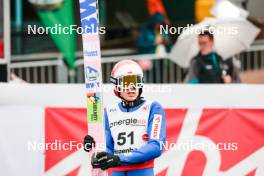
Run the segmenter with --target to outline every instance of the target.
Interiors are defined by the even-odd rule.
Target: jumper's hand
[[[113,155],[106,152],[99,152],[101,153],[94,154],[92,157],[92,163],[91,163],[94,169],[95,168],[102,168],[100,169],[105,170],[112,167],[116,167],[121,165],[119,157],[117,155]]]
[[[84,143],[84,149],[86,152],[90,152],[93,147],[95,147],[95,142],[92,136],[88,135],[87,134],[84,138],[83,145]]]

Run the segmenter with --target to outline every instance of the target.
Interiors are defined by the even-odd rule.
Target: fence
[[[264,67],[264,45],[263,41],[259,41],[254,43],[256,44],[254,45],[246,52],[240,53],[242,54],[237,55],[238,58],[241,62],[241,71],[255,70],[259,69],[263,69]]]
[[[26,81],[30,83],[64,83],[68,82],[67,78],[67,74],[68,70],[63,61],[63,57],[61,54],[55,53],[49,53],[47,54],[36,54],[24,55],[14,56],[13,55],[12,60],[10,65],[11,73],[14,73],[21,78]]]
[[[115,63],[121,60],[126,59],[139,60],[144,59],[151,60],[152,64],[152,69],[145,71],[144,72],[145,78],[145,82],[150,83],[171,83],[180,82],[184,79],[185,73],[186,71],[170,60],[168,59],[162,59],[158,58],[153,54],[145,54],[143,55],[131,55],[121,56],[107,57],[103,57],[102,62],[102,64],[103,82],[107,83],[111,82],[109,80],[111,71]],[[76,61],[77,70],[76,71],[76,78],[75,82],[80,83],[84,81],[83,72],[84,74],[83,64],[83,60],[81,59]]]
[[[10,67],[12,72],[28,82],[33,83],[83,83],[84,81],[83,61],[81,52],[77,52],[76,55],[77,59],[75,63],[76,65],[76,71],[73,75],[67,68],[63,60],[63,56],[58,53],[36,54],[13,56],[11,62],[12,60]],[[182,83],[186,74],[186,70],[183,69],[169,59],[159,59],[153,54],[138,55],[135,50],[131,49],[116,49],[114,50],[108,50],[102,51],[102,62],[103,80],[105,83],[109,83],[109,78],[111,70],[114,64],[120,60],[125,59],[131,59],[135,60],[146,59],[152,60],[153,68],[145,72],[145,82],[150,83]],[[264,68],[264,45],[260,43],[253,46],[251,49],[236,56],[240,60],[241,66],[241,71],[255,70]]]

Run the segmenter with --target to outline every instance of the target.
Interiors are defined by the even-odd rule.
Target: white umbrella
[[[248,17],[249,13],[248,11],[242,8],[240,8],[242,7],[237,5],[243,3],[241,2],[246,0],[236,0],[237,3],[235,5],[234,2],[230,2],[229,0],[218,0],[212,8],[211,10],[211,14],[219,19],[219,18],[222,19],[239,18],[241,18],[245,19]]]
[[[190,61],[194,56],[198,54],[199,50],[198,41],[198,35],[200,31],[209,27],[210,31],[214,34],[215,51],[225,59],[233,56],[236,54],[249,48],[252,43],[260,31],[260,30],[248,21],[244,19],[229,19],[231,20],[225,19],[208,18],[203,21],[186,29],[182,33],[178,38],[169,55],[169,58],[174,61],[181,66],[185,68],[189,67]]]

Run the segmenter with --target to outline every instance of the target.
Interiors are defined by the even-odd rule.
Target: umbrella
[[[235,18],[241,18],[245,19],[248,17],[249,13],[248,11],[244,9],[237,5],[240,4],[242,5],[243,1],[247,1],[245,0],[236,0],[237,3],[235,5],[234,3],[229,1],[230,0],[220,0],[218,1],[217,1],[213,7],[212,6],[211,13],[212,15],[218,18],[226,19]],[[238,2],[239,1],[241,2]]]
[[[214,35],[214,42],[215,46],[214,47],[215,51],[225,59],[229,58],[249,48],[252,43],[260,31],[260,30],[248,21],[244,19],[226,19],[206,18],[205,20],[184,30],[178,38],[169,55],[169,58],[178,64],[182,67],[186,68],[190,66],[190,61],[194,56],[198,54],[199,50],[198,41],[198,33],[205,29],[209,29]]]

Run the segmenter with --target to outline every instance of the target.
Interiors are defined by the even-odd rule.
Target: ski
[[[83,32],[82,36],[84,59],[84,67],[85,81],[87,101],[87,114],[88,130],[88,134],[93,137],[96,143],[96,147],[89,153],[90,160],[93,153],[105,150],[105,142],[103,113],[102,88],[101,56],[100,45],[99,28],[98,5],[98,0],[79,0],[80,4],[80,11],[81,23]],[[93,176],[105,176],[106,172],[99,169],[93,169],[89,161],[89,173],[86,175]]]

